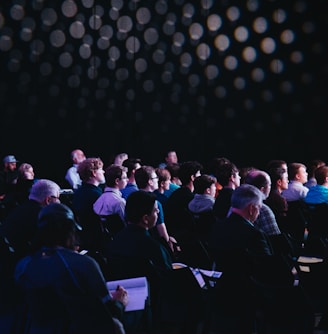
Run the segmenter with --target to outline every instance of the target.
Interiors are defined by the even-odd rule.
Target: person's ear
[[[149,223],[149,218],[148,214],[145,214],[143,215],[141,220],[142,220],[143,225],[148,227]]]

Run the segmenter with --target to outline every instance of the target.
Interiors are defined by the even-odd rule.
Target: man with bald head
[[[282,234],[280,230],[277,223],[276,218],[272,210],[267,204],[263,203],[258,218],[254,222],[254,226],[258,229],[265,233],[269,236]],[[258,188],[263,194],[265,200],[269,195],[271,188],[271,179],[268,173],[264,171],[260,170],[251,170],[247,175],[245,179],[245,184],[250,184]]]

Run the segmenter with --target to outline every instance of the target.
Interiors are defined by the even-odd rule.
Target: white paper
[[[120,280],[110,281],[106,282],[107,289],[112,293],[116,290],[118,285],[119,285],[126,289],[128,293],[128,303],[125,309],[126,312],[132,311],[143,310],[145,307],[145,303],[148,296],[148,283],[146,277],[139,277],[135,278],[125,279]]]
[[[297,262],[302,263],[308,263],[306,264],[314,263],[318,263],[323,262],[323,258],[314,257],[300,256],[297,260]]]

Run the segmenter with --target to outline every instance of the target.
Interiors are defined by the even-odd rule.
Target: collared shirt
[[[302,199],[304,199],[307,194],[307,193],[309,190],[309,188],[305,187],[301,182],[291,180],[288,185],[288,189],[284,190],[283,189],[282,196],[286,198],[287,201],[294,201]]]
[[[263,203],[258,217],[254,223],[255,228],[259,229],[260,230],[268,235],[276,235],[281,234],[280,230],[273,212],[269,206],[264,203]]]
[[[96,201],[93,205],[94,212],[99,215],[104,216],[112,215],[117,213],[124,222],[125,220],[125,209],[126,201],[123,197],[119,189],[108,187],[106,187],[103,193]]]
[[[66,181],[70,184],[73,189],[76,189],[80,187],[82,183],[82,182],[79,175],[77,171],[77,164],[74,164],[73,166],[68,169],[66,174],[65,177]]]

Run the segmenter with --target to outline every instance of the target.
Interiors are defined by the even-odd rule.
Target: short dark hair
[[[125,211],[125,215],[127,222],[131,223],[138,224],[143,216],[146,214],[150,214],[154,207],[156,199],[156,195],[150,192],[140,190],[132,193],[128,196],[126,203]]]
[[[105,175],[106,185],[110,187],[113,187],[115,184],[116,178],[121,179],[123,172],[127,172],[127,168],[123,166],[119,165],[112,164],[105,169]]]
[[[140,158],[129,158],[125,160],[124,160],[122,164],[122,166],[127,167],[128,171],[127,172],[127,176],[130,177],[131,177],[133,170],[135,170],[138,164],[141,166],[142,164],[142,162]]]
[[[204,193],[206,189],[211,187],[211,185],[216,183],[216,178],[210,175],[204,174],[203,175],[196,177],[194,181],[194,192],[197,194],[204,194]]]
[[[231,176],[232,176],[238,173],[239,171],[235,164],[229,161],[230,162],[227,162],[218,167],[217,168],[215,176],[222,187],[228,185]]]
[[[315,170],[315,178],[317,181],[318,185],[323,185],[325,182],[328,175],[328,166],[324,166],[326,165],[319,167]]]
[[[178,174],[179,177],[183,186],[189,183],[191,179],[191,177],[197,173],[198,171],[202,171],[203,167],[198,161],[186,161],[181,164],[180,167]]]
[[[155,173],[155,168],[151,166],[147,165],[144,165],[140,167],[142,168],[137,169],[135,173],[135,180],[137,185],[139,189],[143,189],[147,187],[148,183],[152,176],[152,173]]]

